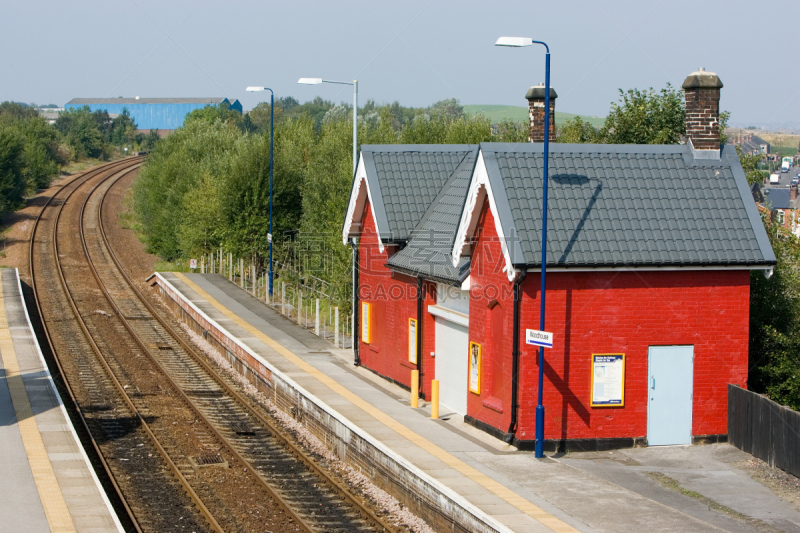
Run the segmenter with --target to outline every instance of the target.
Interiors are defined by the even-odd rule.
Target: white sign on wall
[[[540,346],[547,348],[552,348],[553,344],[553,332],[546,332],[537,330],[527,329],[526,332],[526,344]]]
[[[606,406],[624,406],[624,392],[625,358],[624,354],[592,354],[591,399],[591,405],[595,407]]]

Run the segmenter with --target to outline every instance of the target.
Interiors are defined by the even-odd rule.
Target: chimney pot
[[[529,142],[544,142],[545,98],[546,93],[544,84],[540,84],[529,89],[526,95],[528,102],[530,123],[529,124]],[[554,88],[550,87],[549,97],[550,95],[550,139],[555,139],[555,102],[557,94]]]
[[[716,73],[710,72],[701,67],[698,71],[691,73],[685,80],[682,85],[685,94],[686,110],[686,133],[695,151],[702,151],[702,157],[712,157],[718,160],[720,147],[719,114],[719,107],[720,89],[724,86]]]

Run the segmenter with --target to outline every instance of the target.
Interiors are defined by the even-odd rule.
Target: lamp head
[[[249,86],[251,87],[247,87],[246,90],[248,92],[261,92],[265,90],[265,87],[259,87]]]
[[[324,81],[320,78],[301,78],[298,80],[298,84],[311,84],[309,85],[320,84]]]
[[[495,46],[520,47],[531,46],[533,42],[532,38],[524,37],[514,37],[502,36],[496,41]]]

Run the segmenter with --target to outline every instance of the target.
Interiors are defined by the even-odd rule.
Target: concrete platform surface
[[[75,433],[38,346],[23,302],[17,269],[0,269],[0,441],[0,448],[3,452],[0,461],[0,532],[81,532],[92,533],[124,531],[103,490]]]
[[[462,417],[442,412],[440,421],[429,419],[429,406],[411,409],[407,391],[354,364],[351,351],[335,349],[329,342],[298,326],[219,275],[163,273],[156,276],[197,312],[214,323],[300,387],[376,441],[415,471],[486,519],[489,530],[521,532],[556,531],[612,532],[715,531],[750,532],[775,531],[800,532],[800,509],[775,494],[733,464],[752,457],[727,444],[677,447],[658,447],[598,453],[556,454],[537,460],[531,452],[522,452],[464,423]]]

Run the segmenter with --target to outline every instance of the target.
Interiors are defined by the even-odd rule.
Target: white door
[[[439,380],[440,394],[440,404],[447,409],[440,409],[443,413],[448,411],[463,415],[467,413],[468,365],[468,328],[451,322],[441,317],[435,317],[435,377]]]
[[[648,400],[648,428],[647,432],[649,445],[669,445],[692,444],[693,373],[693,346],[650,346],[649,351]]]

